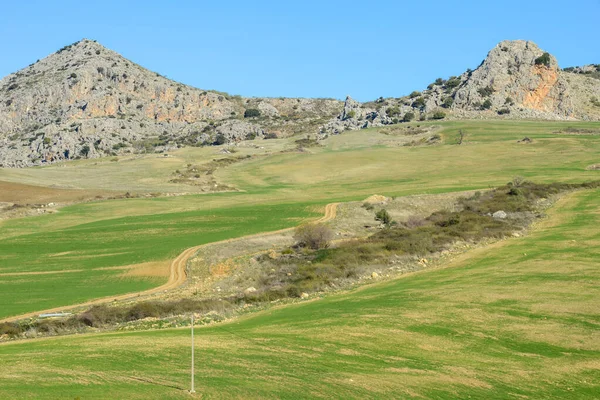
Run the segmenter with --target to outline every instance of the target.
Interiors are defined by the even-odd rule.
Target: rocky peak
[[[465,84],[456,91],[454,102],[454,107],[469,110],[488,110],[497,111],[501,109],[511,110],[521,108],[528,109],[544,114],[554,114],[567,118],[573,115],[573,107],[569,94],[567,82],[561,77],[557,61],[553,56],[542,50],[533,42],[521,40],[501,42],[489,52],[486,58],[476,70],[471,72]]]

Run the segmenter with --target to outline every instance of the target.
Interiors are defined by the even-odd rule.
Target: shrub
[[[412,107],[415,108],[423,109],[425,106],[425,100],[423,96],[419,97],[412,103]]]
[[[441,106],[445,108],[450,108],[452,106],[453,102],[453,98],[449,96],[443,100],[443,101]]]
[[[490,99],[486,99],[481,105],[481,109],[483,110],[487,110],[491,108],[492,104],[491,100]]]
[[[545,52],[539,57],[535,59],[535,65],[543,65],[547,67],[550,67],[550,54],[547,52]]]
[[[445,81],[441,78],[437,78],[434,83],[434,85],[443,85]]]
[[[315,250],[327,248],[329,246],[329,242],[333,239],[333,231],[327,226],[320,223],[311,223],[309,224],[305,224],[300,226],[295,229],[294,238],[299,245],[308,247]]]
[[[505,102],[504,104],[506,105],[510,105],[510,106],[514,105],[514,100],[510,97],[506,97]]]
[[[350,111],[346,114],[344,119],[351,119],[355,117],[356,115],[356,114],[355,110],[352,110]]]
[[[384,209],[379,210],[375,215],[375,220],[380,222],[387,226],[388,226],[392,223],[392,219],[389,213]]]
[[[409,98],[412,98],[410,99],[420,96],[421,93],[417,91],[414,91],[410,93]]]
[[[261,114],[260,110],[256,109],[246,109],[244,113],[244,118],[248,118],[259,117]]]
[[[478,93],[483,97],[488,97],[492,95],[495,91],[492,86],[488,86],[483,88],[478,89]]]
[[[386,109],[386,112],[387,116],[392,117],[398,116],[400,114],[400,110],[398,106],[394,106],[396,107],[393,107]]]
[[[402,120],[404,122],[409,122],[415,118],[415,114],[411,112],[406,112]]]
[[[82,156],[87,157],[89,155],[90,149],[89,145],[86,144],[81,148],[80,153]]]
[[[445,86],[446,89],[450,89],[450,90],[460,85],[461,81],[459,77],[453,76],[446,81],[444,86]]]
[[[226,143],[226,138],[223,134],[219,133],[221,134],[217,134],[213,143],[213,145],[222,145]]]
[[[432,115],[432,119],[437,120],[444,119],[446,117],[446,113],[445,113],[442,111],[437,111]]]
[[[500,109],[496,112],[500,115],[508,114],[510,113],[510,109],[506,108],[501,108],[503,109]]]

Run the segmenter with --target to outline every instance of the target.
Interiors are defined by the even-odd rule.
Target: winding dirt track
[[[10,317],[4,319],[0,319],[0,323],[14,321],[38,316],[40,314],[62,312],[66,312],[78,308],[118,301],[128,300],[161,292],[174,289],[182,285],[187,280],[186,268],[188,260],[199,250],[204,246],[222,243],[229,243],[238,240],[259,237],[293,230],[295,228],[288,228],[280,230],[255,234],[196,246],[186,249],[173,260],[170,265],[170,274],[167,282],[161,286],[148,290],[120,295],[101,298],[78,304],[37,311]],[[326,222],[335,218],[337,213],[337,207],[339,203],[331,203],[325,206],[325,215],[314,222]]]

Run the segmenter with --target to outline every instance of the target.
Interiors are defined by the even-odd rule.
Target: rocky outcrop
[[[347,130],[355,130],[401,122],[412,119],[490,119],[495,118],[567,120],[575,119],[586,120],[600,120],[600,65],[592,65],[561,70],[556,59],[530,41],[517,40],[502,42],[492,49],[478,68],[445,80],[438,78],[424,90],[399,98],[379,99],[373,102],[361,104],[348,97],[339,115],[321,127],[321,134],[337,134]]]
[[[470,75],[463,86],[458,89],[454,97],[454,108],[470,111],[489,111],[507,110],[511,112],[529,110],[534,114],[551,119],[565,119],[574,118],[575,112],[568,83],[561,74],[556,59],[550,54],[545,52],[532,42],[519,40],[501,42],[495,48],[491,50],[482,64],[474,71]]]

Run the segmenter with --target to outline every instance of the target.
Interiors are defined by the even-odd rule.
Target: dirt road
[[[101,298],[74,305],[53,308],[24,314],[3,319],[0,319],[0,323],[14,321],[38,316],[40,314],[63,312],[67,312],[79,308],[119,301],[130,300],[136,298],[150,295],[165,291],[174,289],[182,285],[187,279],[186,270],[187,262],[200,249],[207,244],[192,247],[185,250],[174,259],[170,265],[170,274],[167,282],[161,286],[148,290],[120,295]],[[269,235],[275,233],[287,232],[295,228],[287,228],[275,231],[259,233],[238,238],[227,239],[223,241],[210,243],[210,245],[221,243],[228,243],[239,240]],[[339,203],[331,203],[325,206],[325,215],[314,222],[326,222],[335,218],[337,213],[337,207]]]

